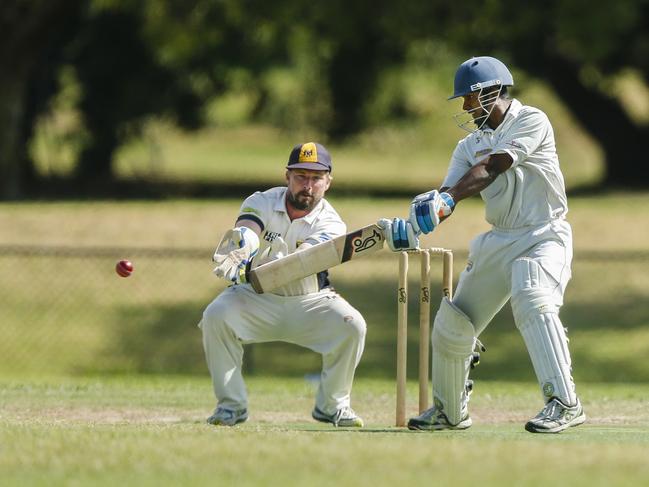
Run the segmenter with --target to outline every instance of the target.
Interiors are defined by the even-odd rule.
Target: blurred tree
[[[20,197],[23,182],[33,179],[33,167],[27,152],[27,146],[32,134],[36,115],[45,109],[48,100],[57,90],[55,71],[60,63],[60,47],[69,40],[69,33],[74,31],[78,17],[77,13],[82,0],[7,0],[0,3],[0,197],[10,199]]]
[[[649,166],[637,162],[649,127],[632,120],[612,88],[612,78],[630,67],[649,79],[649,0],[621,0],[611,5],[583,0],[551,0],[538,5],[510,0],[468,0],[452,3],[441,0],[413,0],[399,3],[388,0],[327,1],[287,0],[9,0],[0,4],[0,172],[0,197],[17,197],[22,181],[29,183],[35,175],[26,150],[37,116],[47,109],[49,99],[57,92],[60,67],[70,68],[82,91],[78,106],[88,137],[84,137],[75,175],[80,182],[105,181],[113,176],[112,161],[116,148],[137,133],[151,114],[161,115],[190,130],[203,123],[203,108],[210,99],[238,84],[256,93],[256,116],[264,117],[273,101],[267,81],[268,74],[284,69],[295,88],[282,103],[292,103],[284,118],[309,124],[330,138],[340,140],[363,129],[369,121],[365,109],[376,94],[382,73],[405,62],[409,46],[421,39],[436,39],[473,54],[493,54],[537,77],[547,80],[574,114],[603,147],[607,163],[606,182],[619,185],[648,185]]]
[[[129,137],[139,134],[143,123],[148,115],[155,113],[172,118],[180,127],[192,129],[200,126],[201,109],[201,99],[187,84],[182,72],[175,71],[159,62],[153,49],[142,39],[143,21],[138,11],[117,10],[103,10],[89,16],[80,29],[69,52],[69,61],[76,70],[77,77],[83,91],[79,105],[88,134],[79,156],[76,173],[79,182],[101,181],[112,177],[112,161],[115,150]]]
[[[649,0],[620,0],[616,2],[594,2],[586,0],[557,0],[538,3],[526,2],[523,8],[517,0],[468,0],[453,6],[449,22],[445,26],[444,32],[450,41],[477,55],[499,52],[513,65],[526,71],[533,76],[547,81],[587,131],[596,139],[603,149],[606,163],[605,183],[609,185],[628,186],[647,186],[649,182],[649,165],[644,163],[644,143],[649,137],[649,125],[635,121],[624,107],[614,87],[614,78],[626,70],[633,69],[649,84]]]
[[[112,163],[115,150],[130,137],[138,134],[147,118],[153,114],[165,116],[183,128],[192,129],[202,125],[204,103],[227,88],[229,74],[238,67],[253,73],[278,61],[272,54],[285,46],[285,42],[276,42],[274,26],[262,24],[237,0],[195,1],[171,0],[76,0],[40,1],[13,0],[0,4],[0,31],[3,41],[0,46],[0,65],[3,75],[0,79],[0,198],[16,198],[32,180],[33,168],[27,149],[37,117],[48,108],[48,102],[58,90],[58,74],[62,66],[71,67],[82,92],[78,106],[87,136],[83,140],[75,174],[76,182],[101,184],[113,178]]]

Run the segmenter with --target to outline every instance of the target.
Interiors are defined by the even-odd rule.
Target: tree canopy
[[[8,0],[0,4],[0,156],[1,198],[19,197],[22,189],[37,177],[27,151],[37,117],[48,110],[50,100],[61,90],[60,73],[64,67],[73,73],[81,94],[77,102],[85,130],[74,177],[80,182],[113,177],[112,161],[116,148],[138,133],[149,115],[160,114],[189,130],[202,126],[206,102],[235,86],[246,86],[256,93],[255,117],[267,114],[271,97],[264,79],[277,68],[290,68],[301,84],[298,105],[307,107],[299,118],[333,139],[344,139],[367,126],[366,105],[376,93],[381,73],[403,64],[412,43],[427,40],[441,41],[468,55],[494,55],[551,85],[567,107],[602,146],[606,159],[606,184],[649,185],[649,167],[635,162],[648,131],[647,124],[633,119],[615,88],[615,77],[631,70],[649,84],[649,0],[630,0],[608,3],[568,0],[534,3],[505,0],[455,2],[414,0],[398,3],[385,0],[309,2],[305,0],[144,0]]]

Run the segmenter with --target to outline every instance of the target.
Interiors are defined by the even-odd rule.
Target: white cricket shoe
[[[213,414],[207,419],[207,423],[214,425],[232,426],[244,422],[248,419],[248,414],[247,409],[236,410],[231,410],[220,407],[217,407]]]
[[[347,406],[339,409],[332,415],[328,415],[322,411],[316,406],[312,412],[313,419],[321,422],[330,423],[337,427],[357,427],[362,428],[364,425],[362,418],[355,413],[351,407]]]
[[[577,399],[577,403],[573,406],[567,406],[557,398],[552,398],[539,413],[538,415],[526,423],[525,428],[528,432],[537,433],[558,433],[570,427],[577,426],[585,422],[586,417],[579,399]]]
[[[458,424],[454,425],[449,422],[445,414],[435,406],[433,406],[423,412],[419,415],[409,419],[407,427],[411,430],[418,430],[431,431],[448,429],[451,430],[462,430],[468,428],[473,424],[467,409],[464,409],[462,419]]]

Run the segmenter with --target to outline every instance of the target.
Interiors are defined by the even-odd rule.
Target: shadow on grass
[[[201,333],[197,325],[206,302],[188,302],[177,305],[162,305],[147,308],[135,307],[121,309],[115,323],[111,340],[106,344],[104,354],[87,368],[97,372],[186,373],[208,374],[203,354]],[[562,319],[570,331],[575,379],[579,381],[619,381],[632,382],[649,380],[649,369],[641,357],[628,353],[624,333],[645,330],[649,321],[649,301],[637,293],[606,301],[569,303],[562,310]],[[356,377],[392,378],[395,374],[396,309],[394,283],[387,280],[375,280],[368,284],[345,282],[338,286],[338,291],[363,314],[368,324],[368,330],[365,351],[357,372]],[[507,304],[480,337],[488,349],[472,376],[479,379],[522,381],[535,381],[533,370],[522,339],[514,324],[510,308]],[[319,373],[321,365],[320,355],[295,345],[276,342],[245,346],[244,373],[302,377]],[[418,304],[412,301],[409,306],[410,318],[408,350],[408,378],[416,380],[418,368]],[[597,336],[592,330],[619,333],[620,338],[606,343],[606,355],[599,353],[603,345]],[[437,311],[438,301],[434,298],[432,316]],[[649,343],[640,345],[649,354]]]

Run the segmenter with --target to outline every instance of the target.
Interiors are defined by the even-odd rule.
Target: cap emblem
[[[300,154],[298,159],[300,163],[310,162],[314,163],[318,162],[317,149],[314,143],[310,142],[311,143],[306,143],[301,147]]]

